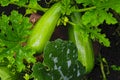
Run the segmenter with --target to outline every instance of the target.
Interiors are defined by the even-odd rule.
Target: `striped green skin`
[[[28,46],[34,50],[38,53],[41,53],[42,52],[47,41],[49,41],[49,40],[51,37],[52,33],[53,33],[58,20],[60,18],[61,14],[61,3],[55,3],[44,15],[39,19],[41,20],[38,20],[34,27],[32,32],[28,41]]]
[[[78,27],[82,26],[80,24],[80,14],[79,13],[75,13],[75,14],[71,16],[71,18],[72,22],[77,24],[79,24],[71,27],[70,28],[69,32],[70,40],[71,40],[75,43],[78,50],[78,59],[83,65],[84,67],[85,65],[86,70],[86,74],[89,73],[90,73],[94,66],[94,55],[92,43],[90,39],[85,33],[80,30],[78,30]]]

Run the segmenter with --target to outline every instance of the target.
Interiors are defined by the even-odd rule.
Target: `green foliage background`
[[[57,3],[55,2],[61,1],[63,7],[62,11],[61,11],[63,15],[68,17],[69,18],[70,14],[74,12],[78,12],[82,13],[81,19],[81,23],[83,26],[81,29],[85,32],[86,32],[88,36],[90,36],[91,39],[96,40],[97,40],[102,44],[107,47],[111,46],[110,45],[110,42],[108,38],[107,39],[105,34],[101,34],[101,30],[98,26],[104,23],[111,25],[109,24],[114,24],[118,23],[117,19],[114,16],[112,12],[112,11],[118,13],[116,14],[120,14],[120,0],[53,0],[49,1],[52,3],[47,4],[49,7],[44,7],[40,5],[41,0],[0,0],[0,5],[3,7],[7,6],[10,4],[19,6],[17,7],[19,8],[23,7],[27,10],[26,11],[24,15],[19,13],[18,12],[18,11],[13,10],[10,15],[6,15],[3,11],[0,17],[0,62],[6,65],[7,67],[7,68],[11,68],[15,67],[16,69],[14,70],[13,68],[12,70],[14,74],[17,72],[21,72],[25,70],[27,66],[24,64],[24,60],[28,62],[26,63],[32,63],[36,65],[34,65],[33,70],[33,74],[35,78],[37,78],[36,69],[40,68],[38,66],[42,67],[41,68],[41,71],[44,72],[45,70],[43,64],[39,63],[37,63],[35,64],[35,57],[32,55],[36,52],[32,50],[28,47],[30,46],[22,46],[23,43],[26,43],[28,38],[27,38],[31,32],[30,27],[31,29],[32,25],[29,21],[29,17],[25,15],[39,11],[46,12],[49,8],[52,5],[49,4]],[[49,62],[50,61],[45,59],[45,63]],[[5,63],[7,62],[3,59],[7,59],[8,60],[7,64]],[[46,75],[48,74],[44,73],[40,75]],[[2,70],[5,72],[7,72],[6,70]],[[80,5],[78,6],[76,8],[76,5]],[[71,22],[69,19],[69,24]],[[7,74],[10,75],[12,74]],[[72,24],[74,24],[73,22]],[[7,71],[9,72],[9,70]],[[52,63],[51,64],[52,66]],[[54,69],[53,70],[54,72]]]

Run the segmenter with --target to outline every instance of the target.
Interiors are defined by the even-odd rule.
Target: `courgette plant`
[[[101,28],[100,30],[99,25],[103,24],[104,22],[107,24],[114,24],[118,23],[117,19],[112,14],[111,10],[117,13],[118,15],[120,12],[120,1],[116,0],[51,0],[48,2],[45,0],[0,0],[0,4],[2,12],[0,12],[1,13],[0,20],[0,63],[6,65],[4,69],[2,65],[0,65],[1,72],[0,70],[0,77],[4,80],[6,79],[2,77],[1,73],[5,73],[4,77],[8,77],[12,79],[15,77],[17,77],[13,79],[27,80],[31,79],[40,80],[81,80],[85,75],[90,73],[94,67],[94,52],[92,46],[92,41],[97,41],[103,45],[107,47],[110,47],[110,42],[106,35],[101,33]],[[68,28],[69,39],[64,41],[65,40],[58,39],[54,41],[50,41],[50,39],[56,27],[60,27],[60,25],[61,25]],[[33,13],[37,13],[41,12],[43,13],[39,19],[35,24],[30,23],[29,19],[29,15]],[[4,7],[8,7],[11,5],[18,7],[9,12],[11,14],[6,14]],[[37,61],[35,56],[33,56],[37,54],[38,55],[43,55],[43,62],[39,62]],[[19,10],[24,7],[24,12],[22,15]],[[18,75],[22,75],[22,79],[18,78],[17,79]],[[6,60],[8,61],[6,64]]]

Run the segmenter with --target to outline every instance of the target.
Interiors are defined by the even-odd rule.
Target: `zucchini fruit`
[[[78,50],[78,59],[83,65],[86,69],[86,73],[92,72],[90,71],[93,69],[94,65],[94,55],[92,43],[90,39],[83,30],[80,30],[81,25],[82,26],[80,22],[81,22],[81,17],[80,13],[75,13],[71,15],[71,18],[72,22],[76,24],[77,25],[75,25],[71,27],[70,26],[69,33],[70,40],[74,42],[75,43]]]
[[[28,41],[28,46],[32,49],[36,51],[37,53],[41,53],[42,52],[47,41],[49,41],[49,40],[51,37],[52,33],[53,33],[58,20],[60,18],[61,14],[61,3],[55,3],[44,15],[39,19],[41,20],[38,20],[34,27],[32,32]]]

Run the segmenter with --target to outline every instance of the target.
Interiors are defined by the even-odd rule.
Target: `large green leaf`
[[[73,80],[73,79],[76,80],[80,80],[83,75],[85,71],[84,67],[81,64],[78,60],[77,58],[78,58],[77,50],[75,45],[71,42],[67,41],[64,41],[59,39],[51,42],[48,42],[44,50],[44,63],[42,64],[38,63],[40,64],[35,64],[33,68],[33,71],[34,75],[33,73],[34,78],[40,80],[40,79],[43,80],[48,80],[48,79],[49,78],[49,80]],[[46,75],[47,75],[47,76],[48,78],[47,77],[46,79]],[[49,70],[47,71],[45,70]],[[46,74],[44,73],[46,72]]]
[[[23,63],[23,59],[25,59],[29,62],[34,62],[35,60],[33,56],[33,55],[35,52],[31,50],[30,50],[24,45],[27,41],[27,37],[28,37],[30,33],[30,29],[32,25],[29,21],[29,18],[27,17],[22,16],[22,14],[20,14],[16,11],[12,11],[11,14],[12,15],[7,16],[3,14],[2,15],[0,18],[0,60],[1,60],[5,57],[9,59],[11,63],[11,65],[13,64],[17,65],[18,70],[21,71],[25,67]]]

